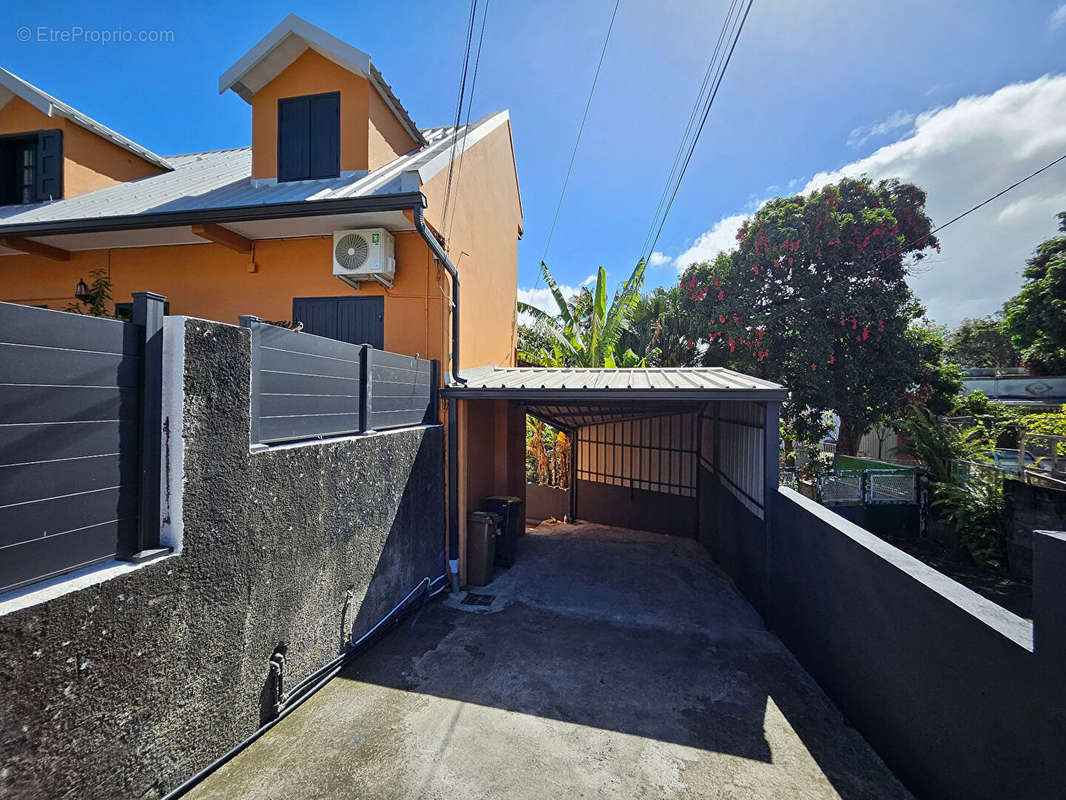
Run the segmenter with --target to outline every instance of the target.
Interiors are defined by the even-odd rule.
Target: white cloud
[[[558,314],[558,308],[551,290],[546,286],[541,287],[519,288],[517,294],[518,301],[526,303],[553,315]],[[591,274],[579,286],[559,285],[560,293],[568,300],[578,293],[581,289],[594,283],[596,279],[596,274]],[[518,324],[528,324],[532,322],[532,318],[527,314],[518,314]]]
[[[845,176],[898,177],[921,186],[927,193],[927,211],[935,223],[940,225],[1066,152],[1066,74],[1004,87],[991,94],[961,98],[953,105],[917,115],[912,134],[834,172],[817,174],[804,188],[807,192]],[[943,253],[926,259],[910,283],[934,320],[954,326],[965,316],[983,316],[997,311],[1004,300],[1018,292],[1024,263],[1038,243],[1056,233],[1056,212],[1066,209],[1066,165],[1061,163],[938,234]]]
[[[875,179],[894,177],[920,185],[927,193],[927,211],[935,224],[942,224],[1066,152],[1066,74],[1003,87],[992,94],[962,98],[953,105],[922,113],[913,118],[913,128],[905,137],[835,171],[818,173],[803,188],[804,193],[846,176],[855,177],[865,174]],[[1031,180],[938,234],[943,252],[925,259],[909,282],[933,320],[954,326],[964,317],[992,314],[1020,288],[1022,268],[1037,244],[1057,232],[1056,213],[1066,209],[1066,161]],[[736,214],[720,220],[675,261],[682,270],[692,262],[710,260],[721,250],[733,249],[736,230],[749,214]]]
[[[698,236],[694,243],[675,260],[679,273],[683,271],[689,266],[695,263],[711,262],[721,251],[728,251],[736,247],[736,236],[741,224],[751,215],[745,214],[736,214],[720,220],[709,230]]]
[[[660,251],[655,251],[650,256],[648,262],[648,266],[654,268],[663,266],[668,264],[673,260]]]
[[[1066,25],[1066,2],[1057,8],[1050,16],[1049,23],[1051,30],[1056,30]]]
[[[900,110],[895,112],[888,118],[867,128],[857,127],[852,130],[848,137],[847,142],[849,146],[857,148],[872,138],[883,136],[908,126],[915,120],[914,115]]]

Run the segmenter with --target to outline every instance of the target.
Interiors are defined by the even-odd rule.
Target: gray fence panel
[[[241,317],[241,325],[250,329],[252,340],[252,442],[266,444],[359,432],[361,425],[361,372],[362,346],[274,326],[252,317]]]
[[[428,360],[367,348],[366,353],[366,405],[364,426],[366,430],[378,430],[422,424],[433,416],[436,384],[434,363]]]
[[[125,544],[135,541],[138,516],[140,409],[143,332],[133,324],[0,302],[0,513],[0,590],[8,589],[116,556]]]
[[[265,444],[365,432],[421,424],[434,417],[437,378],[436,363],[271,325],[253,316],[241,316],[241,325],[250,330],[252,379],[251,442]]]

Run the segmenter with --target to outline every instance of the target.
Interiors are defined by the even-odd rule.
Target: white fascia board
[[[219,78],[219,94],[231,88],[249,104],[253,95],[286,68],[308,48],[344,69],[368,80],[386,104],[416,142],[424,144],[423,136],[377,69],[373,67],[369,55],[294,14],[289,14]],[[294,39],[300,42],[294,47]]]
[[[502,125],[509,121],[509,113],[506,109],[489,115],[474,123],[464,136],[461,132],[454,135],[459,141],[455,151],[456,159]],[[411,172],[416,173],[421,184],[425,184],[447,167],[452,160],[452,147],[450,143],[432,158]]]
[[[169,162],[122,135],[62,102],[4,69],[0,68],[0,86],[13,96],[17,96],[45,115],[51,117],[60,117],[70,120],[81,127],[110,142],[165,170],[172,170],[173,166]],[[10,96],[3,98],[4,93],[0,93],[0,108],[10,100]]]

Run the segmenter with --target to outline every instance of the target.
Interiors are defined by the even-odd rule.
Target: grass
[[[871,459],[867,459],[844,455],[837,455],[834,464],[834,469],[839,470],[879,470],[892,469],[900,471],[914,471],[914,467],[903,466],[875,460]]]

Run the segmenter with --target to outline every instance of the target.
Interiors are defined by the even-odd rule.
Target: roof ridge
[[[233,152],[243,150],[252,150],[252,145],[247,145],[225,148],[220,148],[198,151],[193,151],[182,153],[178,153],[167,155],[166,158],[177,158],[226,152]]]

